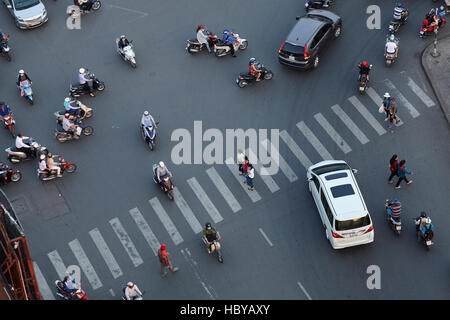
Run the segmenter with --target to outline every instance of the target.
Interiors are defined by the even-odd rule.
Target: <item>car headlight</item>
[[[18,21],[24,23],[25,21],[25,20],[21,18],[17,18]]]
[[[46,9],[43,9],[42,14],[44,16],[48,15],[47,14],[47,13]]]

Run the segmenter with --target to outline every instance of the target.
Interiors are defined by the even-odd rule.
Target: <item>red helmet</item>
[[[166,245],[164,244],[162,244],[160,249],[163,250],[167,249],[166,248]]]
[[[70,116],[70,114],[68,113],[67,114],[66,112],[65,117],[67,120]]]
[[[204,27],[204,26],[200,24],[199,26],[198,24],[197,30],[203,29]]]
[[[366,61],[363,61],[362,64],[362,66],[366,67],[368,65]]]

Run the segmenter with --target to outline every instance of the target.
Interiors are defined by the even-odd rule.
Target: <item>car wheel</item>
[[[313,67],[316,68],[317,68],[319,64],[319,56],[317,56],[314,58]]]
[[[334,33],[334,37],[335,39],[339,37],[341,34],[341,27],[342,26],[338,25],[335,30]]]

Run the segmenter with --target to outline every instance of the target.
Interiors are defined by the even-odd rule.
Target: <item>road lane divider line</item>
[[[222,217],[217,209],[195,177],[193,177],[189,179],[188,178],[187,182],[209,215],[215,224],[223,220],[223,217]]]
[[[307,169],[313,165],[311,161],[297,144],[294,140],[288,133],[285,129],[280,132],[280,136],[282,139],[286,144],[291,151],[297,158],[306,170]]]
[[[94,268],[89,259],[85,253],[78,239],[75,239],[68,243],[74,255],[77,260],[80,267],[83,271],[86,277],[94,290],[98,289],[98,288],[102,287],[102,283],[99,278]]]
[[[177,245],[183,242],[184,241],[182,237],[175,226],[163,207],[162,206],[158,198],[154,196],[149,202],[155,212],[168,233],[175,245]]]
[[[257,191],[255,190],[252,191],[248,189],[250,187],[245,183],[244,185],[244,181],[246,181],[245,177],[240,175],[239,176],[238,165],[232,160],[234,159],[230,158],[225,160],[225,164],[229,169],[238,182],[238,183],[243,189],[249,197],[254,203],[262,199],[261,198],[261,197]]]
[[[324,146],[303,121],[301,121],[296,124],[297,127],[317,152],[323,159],[324,160],[333,160],[332,156],[327,150]]]
[[[379,96],[373,88],[369,87],[366,91],[368,95],[377,106],[377,112],[382,103],[383,103],[383,99]],[[403,122],[399,116],[397,114],[397,118],[399,119],[400,122],[395,126],[399,126],[403,125]],[[385,113],[382,114],[385,116]]]
[[[43,300],[55,300],[55,295],[54,297],[53,292],[50,288],[38,265],[34,260],[32,263],[36,278],[36,280],[39,290],[40,295]]]
[[[250,149],[248,149],[247,152],[250,163],[252,163],[255,169],[255,171],[259,173],[259,176],[263,181],[271,192],[272,193],[276,192],[276,191],[280,190],[280,188],[277,184],[272,177],[272,176],[264,174],[262,176],[261,171],[263,167],[257,159],[257,157],[255,153]],[[251,160],[255,158],[255,161]]]
[[[343,152],[346,154],[352,151],[351,147],[348,144],[339,134],[320,112],[314,115],[314,117],[316,120],[322,127],[341,150]]]
[[[361,144],[365,144],[369,142],[369,140],[366,135],[362,132],[349,116],[344,112],[340,106],[336,104],[331,107],[331,108],[334,112],[361,143]]]
[[[420,86],[416,84],[412,78],[406,75],[405,71],[400,72],[400,74],[404,76],[407,80],[407,84],[411,89],[422,101],[428,108],[431,107],[435,106],[435,102],[430,98]]]
[[[197,234],[203,230],[202,226],[183,197],[180,191],[177,187],[174,187],[174,201],[177,206],[188,223],[193,231]]]
[[[152,250],[155,256],[157,255],[157,252],[161,245],[159,241],[153,232],[145,219],[137,207],[129,210],[129,212],[141,232]]]
[[[308,300],[312,300],[312,299],[308,293],[300,282],[297,282],[297,283],[301,289],[308,299]]]
[[[230,207],[233,212],[236,213],[236,212],[241,210],[242,208],[241,206],[234,196],[230,190],[226,185],[214,167],[213,167],[206,169],[206,172],[210,178],[213,183],[221,194]]]
[[[290,182],[294,182],[299,179],[298,178],[294,171],[280,154],[278,149],[274,147],[274,146],[270,140],[266,139],[262,141],[261,141],[259,146],[266,150],[266,152],[269,152],[268,147],[269,143],[270,145],[270,156],[272,160],[273,161],[277,164],[279,168]]]
[[[420,116],[420,114],[418,111],[395,86],[389,79],[385,79],[384,82],[388,88],[392,91],[391,97],[394,97],[395,99],[400,101],[402,105],[406,107],[413,118]],[[397,111],[399,106],[397,103]]]
[[[265,233],[262,228],[259,228],[260,233],[261,233],[270,246],[273,247],[273,244]]]
[[[128,234],[125,230],[118,218],[114,218],[108,221],[118,238],[127,253],[133,264],[136,267],[143,263],[143,260],[132,241]]]
[[[97,227],[96,228],[88,232],[104,260],[112,275],[114,279],[118,278],[123,274],[121,269],[109,248]]]
[[[58,276],[61,280],[65,278],[64,277],[68,275],[66,271],[67,271],[67,268],[64,263],[57,250],[55,250],[47,254],[49,258],[50,261],[54,267],[58,275]]]
[[[379,122],[370,112],[355,96],[352,96],[348,98],[349,101],[356,109],[365,119],[379,135],[383,135],[387,132]]]

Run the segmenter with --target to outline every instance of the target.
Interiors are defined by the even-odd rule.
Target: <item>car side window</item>
[[[315,177],[313,174],[312,179],[316,187],[317,191],[318,193],[320,189],[320,184],[316,176]]]
[[[323,190],[321,190],[321,200],[327,216],[329,221],[331,225],[332,227],[333,225],[333,216],[327,200],[324,194]]]

